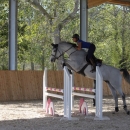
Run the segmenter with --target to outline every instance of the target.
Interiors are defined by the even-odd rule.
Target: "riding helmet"
[[[71,37],[74,38],[79,39],[79,35],[77,34],[75,34]]]

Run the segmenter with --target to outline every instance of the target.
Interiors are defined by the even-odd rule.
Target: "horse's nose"
[[[51,57],[50,59],[51,63],[53,60]]]
[[[51,59],[51,62],[53,62],[53,59]]]
[[[55,62],[55,59],[53,58],[49,59],[52,61],[50,62]]]

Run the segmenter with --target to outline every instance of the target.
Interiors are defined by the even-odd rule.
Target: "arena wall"
[[[43,71],[0,71],[0,101],[10,101],[23,100],[27,100],[42,99],[43,75]],[[63,88],[63,71],[56,71],[48,70],[48,85],[47,87],[59,88]],[[93,88],[93,80],[85,77],[81,75],[74,73],[74,86],[77,87],[82,87]],[[126,95],[130,95],[130,86],[128,83],[127,84],[123,78],[122,82],[122,86],[123,90]],[[112,94],[104,81],[103,89],[103,92],[104,96],[108,96]],[[87,92],[82,92],[85,93]]]

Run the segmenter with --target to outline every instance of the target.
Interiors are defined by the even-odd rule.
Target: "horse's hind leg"
[[[129,114],[129,110],[128,112],[126,102],[125,95],[122,90],[121,85],[121,81],[119,82],[120,81],[116,82],[116,85],[113,84],[115,83],[111,84],[109,83],[111,87],[115,90],[117,90],[120,95],[122,98],[123,103],[124,107],[123,107],[127,114]],[[115,101],[116,103],[116,100]],[[117,102],[118,102],[118,101],[117,100]],[[116,107],[115,108],[116,110]]]
[[[123,107],[127,114],[129,115],[130,113],[127,109],[126,100],[125,95],[120,87],[118,90],[119,95],[120,94],[121,95],[123,102],[124,107]]]
[[[114,87],[108,82],[106,82],[110,89],[112,94],[115,101],[115,111],[118,112],[119,111],[118,104],[118,96],[116,91]]]

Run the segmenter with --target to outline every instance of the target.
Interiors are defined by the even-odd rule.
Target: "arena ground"
[[[64,120],[60,121],[63,115],[63,101],[58,99],[53,99],[55,106],[56,114],[55,118],[48,115],[46,115],[42,108],[42,100],[25,101],[7,102],[0,102],[0,130],[129,130],[130,128],[130,115],[127,115],[124,111],[122,105],[122,101],[120,97],[119,100],[119,107],[120,111],[117,113],[113,114],[114,106],[114,102],[112,98],[113,97],[107,97],[103,99],[103,115],[109,117],[110,119],[111,120],[103,121],[97,121],[93,120],[94,117],[95,107],[93,107],[92,99],[85,99],[88,105],[89,115],[92,115],[87,118],[84,117],[86,116],[80,115],[76,115],[76,118],[77,116],[79,120],[75,121],[66,121]],[[77,111],[79,108],[78,103],[79,105],[79,98],[76,98],[75,103],[75,109],[73,110]],[[127,96],[127,101],[129,111],[130,109],[130,96]]]

